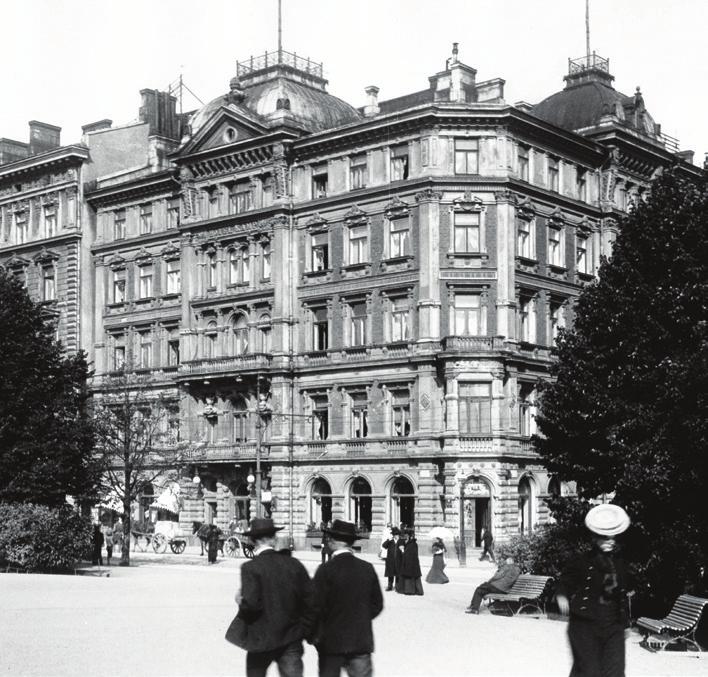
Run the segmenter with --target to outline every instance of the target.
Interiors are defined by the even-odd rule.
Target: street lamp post
[[[465,531],[465,514],[464,505],[465,477],[463,473],[458,473],[456,478],[459,491],[459,566],[466,566],[466,554]]]

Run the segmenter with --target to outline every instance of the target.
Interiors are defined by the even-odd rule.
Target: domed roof
[[[612,85],[613,78],[609,73],[591,66],[572,72],[564,78],[567,82],[565,89],[548,97],[532,108],[531,114],[552,124],[570,131],[577,131],[598,125],[603,117],[610,117],[616,122],[633,128],[637,131],[654,137],[658,136],[658,127],[646,110],[639,87],[634,96],[627,96],[616,90]]]

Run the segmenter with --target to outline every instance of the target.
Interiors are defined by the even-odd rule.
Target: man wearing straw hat
[[[284,527],[275,527],[271,519],[254,518],[249,530],[244,532],[254,543],[254,558],[244,563],[241,569],[241,589],[236,595],[236,601],[239,605],[238,613],[227,632],[225,639],[247,650],[246,665],[246,677],[265,677],[269,665],[276,661],[281,677],[303,677],[303,650],[302,639],[304,635],[303,619],[310,602],[312,590],[311,582],[305,567],[286,550],[274,551],[275,534]]]
[[[314,598],[306,624],[307,639],[316,646],[318,652],[320,677],[338,677],[344,668],[350,677],[370,677],[373,673],[371,654],[374,649],[372,621],[383,610],[383,596],[376,572],[371,564],[354,556],[352,546],[357,537],[354,523],[337,520],[326,531],[333,554],[332,559],[318,568],[314,578]]]
[[[625,677],[625,632],[629,619],[627,608],[626,573],[623,561],[617,556],[615,538],[630,526],[630,518],[621,507],[610,504],[602,504],[591,509],[585,519],[585,525],[593,535],[593,548],[572,562],[561,576],[557,598],[559,610],[564,615],[570,614],[568,633],[573,656],[572,677]]]

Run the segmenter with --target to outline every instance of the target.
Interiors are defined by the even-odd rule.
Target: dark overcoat
[[[241,566],[241,592],[242,598],[237,616],[243,623],[242,632],[244,636],[238,645],[250,652],[272,651],[304,637],[303,621],[311,602],[312,583],[305,568],[299,560],[290,556],[289,551],[277,551],[268,548]]]
[[[400,572],[400,576],[408,578],[418,578],[422,575],[420,566],[417,541],[413,538],[410,538],[406,543],[403,554]]]
[[[307,639],[317,647],[318,652],[326,654],[371,654],[374,649],[372,621],[383,610],[383,597],[377,574],[371,564],[356,557],[349,552],[334,555],[330,561],[321,565],[315,574],[313,602],[306,622]]]
[[[383,542],[382,547],[386,549],[385,568],[384,576],[388,577],[395,577],[399,575],[401,555],[397,547],[397,542],[393,537]]]

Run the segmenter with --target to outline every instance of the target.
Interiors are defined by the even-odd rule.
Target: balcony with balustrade
[[[175,380],[182,381],[199,380],[206,376],[217,377],[227,377],[239,375],[257,374],[268,370],[272,361],[272,355],[263,353],[251,353],[242,355],[213,358],[208,358],[186,361],[181,363]]]

